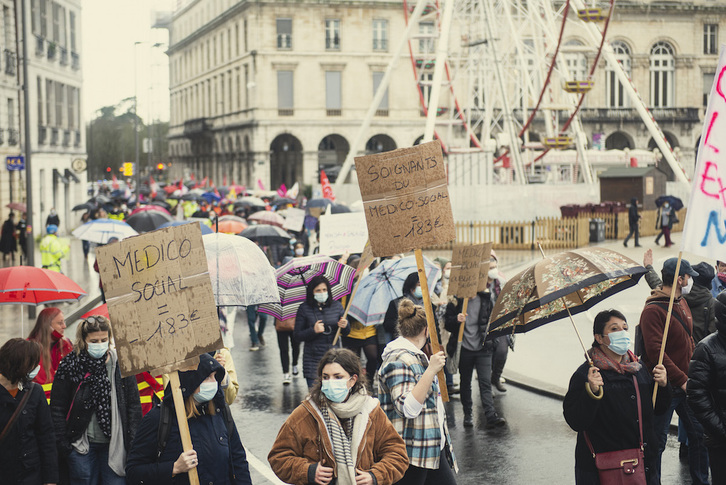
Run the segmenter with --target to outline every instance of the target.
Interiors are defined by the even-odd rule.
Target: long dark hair
[[[314,307],[320,304],[316,301],[314,297],[314,289],[322,283],[326,286],[328,293],[328,300],[322,305],[327,306],[331,305],[333,299],[329,280],[323,275],[319,275],[314,277],[309,281],[307,285],[306,302],[310,305]]]
[[[358,376],[356,382],[350,390],[350,395],[357,393],[361,389],[365,389],[365,379],[362,378],[362,369],[359,357],[349,350],[340,348],[332,348],[325,353],[318,364],[316,380],[310,392],[311,399],[320,407],[327,406],[329,401],[321,391],[322,381],[322,371],[327,364],[337,363],[349,374]]]
[[[417,272],[411,272],[406,278],[403,284],[402,291],[403,295],[401,296],[407,297],[409,294],[413,294],[414,289],[415,289],[417,284],[419,284],[419,277]]]

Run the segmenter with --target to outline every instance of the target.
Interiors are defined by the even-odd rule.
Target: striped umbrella
[[[338,300],[352,291],[353,281],[355,270],[351,267],[325,256],[311,256],[300,258],[296,258],[279,268],[276,272],[279,293],[281,302],[264,304],[260,305],[259,311],[273,316],[281,321],[295,316],[299,307],[306,300],[307,285],[314,276],[322,275],[326,277],[330,283],[331,291],[333,299]]]

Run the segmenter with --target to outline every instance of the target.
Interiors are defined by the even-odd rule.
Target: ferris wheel
[[[615,0],[601,7],[590,7],[577,0],[445,0],[454,2],[449,29],[451,34],[445,59],[443,84],[437,102],[435,135],[441,142],[455,177],[473,181],[480,174],[491,174],[494,167],[510,167],[515,183],[525,183],[536,175],[540,161],[552,150],[576,149],[576,157],[571,176],[573,182],[594,183],[594,176],[588,160],[587,138],[578,115],[588,92],[593,88],[596,69],[603,53],[617,65],[617,60],[605,40]],[[408,18],[417,3],[404,0],[404,13],[408,22],[414,22],[408,44],[423,113],[435,108],[430,101],[440,31],[444,32],[440,0],[423,0],[428,3],[420,16]],[[642,118],[648,111],[624,71],[617,66],[626,80]],[[671,155],[672,150],[650,115],[651,125]],[[478,180],[488,184],[494,180]]]

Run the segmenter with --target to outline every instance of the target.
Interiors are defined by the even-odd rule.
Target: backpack
[[[635,331],[634,352],[636,356],[649,362],[653,363],[656,362],[646,356],[644,340],[640,324],[636,326]],[[672,311],[671,318],[675,317],[683,327],[688,335],[692,338],[691,332],[688,328],[685,322],[683,322],[678,313]],[[667,312],[668,304],[661,302],[652,302],[645,305],[655,305]]]
[[[172,411],[173,413],[172,406],[165,405],[160,402],[160,417],[159,426],[157,434],[157,459],[161,456],[167,444],[171,429]],[[228,404],[225,402],[221,410],[227,428],[228,438],[231,441],[235,424]]]

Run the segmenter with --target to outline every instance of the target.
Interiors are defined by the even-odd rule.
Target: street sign
[[[25,162],[23,156],[7,156],[6,159],[6,166],[8,171],[19,171],[25,169]]]
[[[134,175],[134,165],[136,165],[132,162],[125,162],[123,165],[123,176],[130,177]]]

